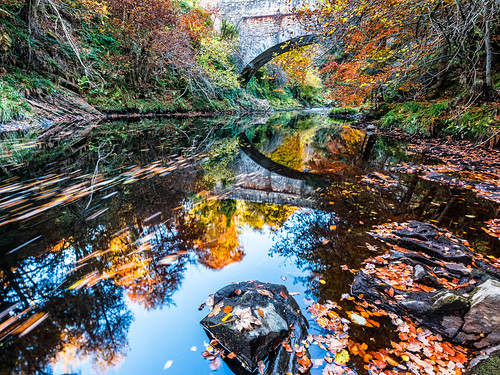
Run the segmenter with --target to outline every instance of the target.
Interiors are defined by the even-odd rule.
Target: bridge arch
[[[253,75],[263,66],[275,57],[294,49],[318,43],[319,36],[312,34],[296,37],[295,37],[283,42],[276,44],[262,52],[248,63],[242,70],[239,77],[241,85],[245,87]]]

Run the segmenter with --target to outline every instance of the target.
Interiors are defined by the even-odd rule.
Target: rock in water
[[[200,322],[208,332],[210,336],[229,352],[233,352],[246,369],[254,372],[260,361],[268,361],[265,373],[272,374],[296,373],[300,371],[297,361],[295,351],[287,352],[282,344],[285,340],[293,348],[306,338],[308,325],[307,321],[303,316],[297,303],[289,294],[285,286],[281,285],[252,281],[232,284],[220,289],[214,296],[214,309]]]

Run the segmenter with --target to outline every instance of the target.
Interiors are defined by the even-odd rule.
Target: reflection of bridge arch
[[[329,177],[313,173],[298,171],[287,166],[277,163],[260,152],[250,141],[244,132],[242,132],[239,137],[239,144],[242,151],[256,163],[261,167],[271,172],[284,177],[296,180],[300,180],[312,183],[318,185],[326,185],[330,179]]]
[[[318,39],[317,35],[306,35],[304,36],[296,37],[277,44],[269,48],[250,61],[242,70],[240,74],[240,81],[244,87],[254,74],[263,66],[277,56],[295,49],[317,43]]]
[[[241,152],[239,157],[232,167],[237,174],[234,184],[227,188],[216,192],[219,198],[228,199],[234,199],[253,202],[319,209],[322,205],[315,189],[320,186],[327,186],[330,181],[329,177],[316,174],[298,171],[273,161],[258,151],[245,134],[241,133],[239,137]]]

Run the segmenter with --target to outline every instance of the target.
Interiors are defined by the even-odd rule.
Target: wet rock
[[[448,261],[452,261],[469,265],[472,261],[472,257],[468,248],[463,244],[443,234],[443,231],[433,225],[415,221],[411,221],[406,227],[399,229],[393,231],[391,236],[383,237],[388,242],[393,243],[413,251],[422,252],[428,255]]]
[[[466,277],[471,275],[472,270],[469,269],[464,266],[465,265],[452,263],[450,264],[445,264],[444,267],[450,272]]]
[[[455,338],[455,342],[462,344],[466,344],[472,342],[474,342],[480,340],[481,336],[476,334],[467,334],[463,332],[459,332],[456,336]]]
[[[413,280],[416,282],[434,287],[435,287],[439,286],[439,282],[437,281],[436,277],[432,276],[430,273],[426,268],[426,267],[420,264],[416,264],[414,267]]]
[[[456,292],[445,289],[439,292],[432,297],[432,304],[430,310],[439,315],[447,315],[455,313],[462,313],[468,310],[469,306],[468,300]]]
[[[462,330],[466,333],[480,334],[485,335],[483,339],[475,344],[476,347],[481,348],[500,343],[500,282],[490,279],[476,288],[471,299],[471,308],[464,317],[464,323]]]
[[[463,319],[459,317],[455,316],[446,316],[442,319],[441,324],[444,328],[445,326],[445,332],[448,337],[452,337],[456,336],[461,327],[463,323]]]
[[[296,354],[287,352],[282,345],[283,341],[287,341],[293,348],[307,337],[307,320],[302,316],[299,306],[283,285],[272,284],[253,281],[232,284],[220,289],[214,296],[214,309],[201,322],[211,337],[216,340],[229,353],[234,353],[238,361],[249,371],[255,371],[261,361],[267,361],[266,374],[289,373],[298,373]],[[228,365],[233,368],[238,367],[229,361]],[[241,364],[237,371],[241,373]]]

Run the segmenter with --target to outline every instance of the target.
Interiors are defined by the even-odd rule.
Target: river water
[[[208,312],[208,308],[198,309],[208,296],[231,282],[254,280],[283,284],[293,293],[310,325],[310,333],[322,333],[306,308],[313,301],[332,300],[342,305],[354,275],[343,268],[359,269],[366,258],[385,249],[367,233],[373,225],[417,219],[438,224],[470,242],[473,247],[485,254],[500,255],[498,240],[482,230],[494,216],[499,204],[464,190],[457,191],[404,173],[386,172],[381,180],[376,173],[405,162],[436,164],[394,139],[377,137],[328,117],[322,111],[238,117],[139,120],[96,124],[90,133],[57,141],[22,140],[12,135],[3,135],[0,186],[0,346],[0,373],[111,374],[233,374],[223,362],[212,364],[201,356],[209,340],[199,322]],[[349,335],[375,349],[389,345],[395,333],[385,325],[379,328],[352,326]],[[311,346],[311,357],[318,360],[311,374],[322,374],[324,350]],[[353,358],[349,365],[356,373],[364,374],[363,362]]]

